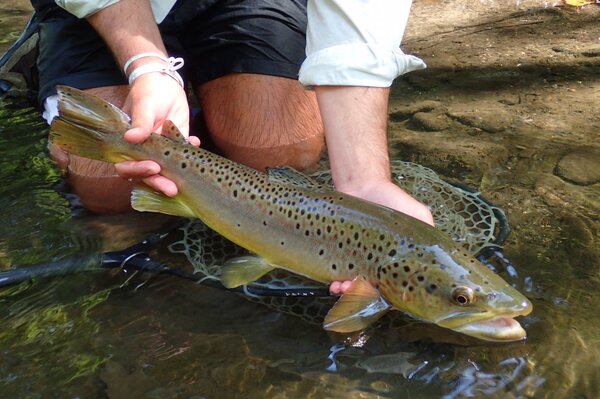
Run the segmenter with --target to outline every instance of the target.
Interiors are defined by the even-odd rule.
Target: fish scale
[[[97,98],[71,88],[59,87],[59,116],[51,125],[51,140],[68,151],[82,156],[111,162],[151,159],[160,164],[162,174],[176,183],[179,192],[173,199],[140,187],[132,192],[132,206],[137,210],[158,212],[201,219],[207,226],[256,255],[236,258],[224,265],[221,277],[224,285],[231,287],[249,283],[275,268],[282,268],[321,282],[356,279],[325,318],[325,328],[341,332],[353,331],[367,326],[391,308],[401,310],[417,318],[479,338],[495,341],[522,339],[526,333],[513,318],[531,312],[531,305],[525,297],[456,244],[444,233],[425,223],[393,210],[322,186],[290,168],[277,168],[265,174],[188,144],[173,124],[167,120],[163,126],[162,135],[153,134],[142,144],[129,144],[122,136],[129,126],[128,116]]]

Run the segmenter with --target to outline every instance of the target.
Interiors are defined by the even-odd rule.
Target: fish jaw
[[[501,342],[508,342],[522,340],[526,338],[526,332],[522,327],[519,322],[513,318],[501,316],[478,322],[469,323],[454,329],[454,331],[486,341]]]
[[[526,332],[522,327],[519,322],[513,318],[528,315],[532,310],[532,306],[529,300],[523,299],[519,304],[514,306],[506,313],[496,314],[492,312],[472,313],[458,314],[445,319],[437,321],[436,324],[454,331],[486,341],[501,342],[506,342],[522,340],[526,338]]]

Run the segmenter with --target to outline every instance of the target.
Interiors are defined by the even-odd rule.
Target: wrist
[[[123,73],[127,76],[134,70],[143,65],[151,63],[157,63],[167,65],[168,61],[167,55],[162,52],[141,52],[132,56],[126,60],[123,66]]]
[[[185,84],[178,70],[183,66],[184,62],[182,58],[170,57],[168,59],[163,57],[157,53],[142,53],[132,57],[125,63],[124,70],[126,74],[129,70],[128,81],[130,87],[140,77],[147,74],[153,74],[158,73],[169,77],[178,83],[183,88],[185,88]],[[136,63],[149,59],[147,58],[157,58],[159,62],[144,63],[136,66]]]

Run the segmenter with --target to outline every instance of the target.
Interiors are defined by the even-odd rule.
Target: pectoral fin
[[[137,187],[132,191],[131,198],[131,204],[134,209],[140,211],[155,212],[178,216],[193,218],[197,217],[180,195],[174,197],[170,197],[153,191],[145,187]]]
[[[275,268],[260,257],[252,256],[243,256],[228,260],[224,265],[222,273],[220,278],[223,285],[227,288],[233,288],[253,282]]]
[[[323,325],[326,330],[344,333],[352,332],[364,329],[384,315],[388,311],[391,306],[382,298],[378,290],[373,287],[364,277],[358,276],[353,282],[349,290],[343,294],[326,316]]]

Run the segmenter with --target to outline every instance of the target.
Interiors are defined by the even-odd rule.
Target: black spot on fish
[[[424,278],[422,275],[419,275],[417,278],[418,281],[421,282],[425,279]]]
[[[184,169],[187,167],[187,164],[184,162],[181,163],[181,168]]]
[[[353,263],[349,263],[348,265],[348,269],[351,270],[353,270],[355,265]]]
[[[398,278],[398,273],[394,272],[392,275],[394,279]]]
[[[337,269],[337,265],[336,264],[332,264],[332,266],[331,266],[333,270],[336,270]]]
[[[415,247],[414,244],[409,244],[408,247],[409,249],[413,249]]]
[[[402,283],[403,288],[404,287],[407,287],[408,285],[408,281],[404,280]]]
[[[319,254],[321,257],[324,253],[324,251],[322,248],[319,252]]]
[[[168,150],[164,152],[164,156],[169,156],[170,155],[170,151]]]
[[[387,254],[391,257],[394,257],[392,256],[396,255],[397,251],[394,249],[393,249]]]
[[[408,290],[412,292],[413,290],[414,292],[414,287],[413,286],[409,286],[408,289]]]
[[[256,195],[255,194],[251,194],[250,197],[251,200],[255,200],[256,199]]]
[[[408,266],[404,266],[404,271],[407,273],[411,272],[410,271],[410,267]]]

